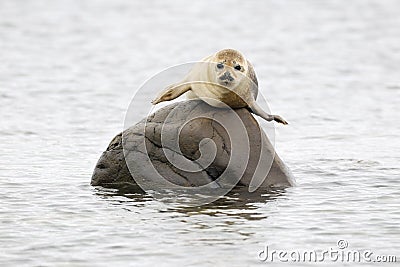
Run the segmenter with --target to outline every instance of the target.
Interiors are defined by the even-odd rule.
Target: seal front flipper
[[[154,105],[164,101],[169,101],[174,99],[185,93],[189,90],[191,89],[190,84],[191,83],[177,83],[179,84],[174,84],[169,86],[159,93],[157,97],[151,102]]]
[[[278,115],[271,115],[267,113],[254,101],[250,103],[249,102],[249,107],[252,113],[253,113],[259,116],[268,121],[270,121],[274,120],[285,125],[288,124],[283,118]]]

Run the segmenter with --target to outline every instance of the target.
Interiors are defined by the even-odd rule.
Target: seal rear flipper
[[[277,115],[271,115],[267,113],[254,101],[250,103],[249,104],[249,108],[251,112],[261,117],[267,121],[271,121],[274,120],[285,125],[288,124],[281,116]]]
[[[273,116],[267,113],[254,101],[253,100],[250,104],[249,102],[249,107],[250,111],[256,115],[260,116],[261,117],[267,121],[271,121],[273,120]]]
[[[169,86],[159,93],[157,97],[151,102],[154,105],[164,101],[169,101],[174,99],[185,93],[189,90],[191,89],[190,84],[188,83],[181,83],[179,84],[174,84]]]

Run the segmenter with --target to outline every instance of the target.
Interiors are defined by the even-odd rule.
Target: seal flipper
[[[169,86],[159,93],[157,97],[151,102],[154,105],[164,101],[169,101],[174,99],[185,93],[189,90],[191,89],[191,87],[189,83],[180,83],[178,84],[174,84]]]
[[[261,117],[267,121],[271,121],[274,120],[285,125],[288,124],[281,116],[277,115],[271,115],[267,113],[254,101],[253,100],[250,104],[249,102],[249,108],[251,112]]]

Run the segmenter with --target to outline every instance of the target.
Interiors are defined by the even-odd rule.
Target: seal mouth
[[[233,82],[229,81],[224,80],[226,81],[218,81],[219,84],[225,87],[231,87],[233,84]]]

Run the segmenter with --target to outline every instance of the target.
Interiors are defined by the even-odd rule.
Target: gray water
[[[400,2],[396,0],[316,1],[195,1],[49,1],[0,0],[0,201],[0,265],[5,266],[199,266],[246,266],[274,264],[260,261],[257,254],[267,245],[275,250],[324,250],[337,247],[338,240],[345,240],[352,250],[370,250],[376,255],[400,255],[400,166],[400,114]],[[200,59],[225,47],[233,47],[243,52],[253,64],[258,75],[261,91],[267,98],[274,113],[281,115],[291,123],[287,126],[277,126],[275,141],[277,152],[293,172],[299,186],[261,196],[220,201],[197,209],[171,210],[147,196],[131,195],[109,189],[93,188],[89,184],[96,161],[114,135],[122,130],[124,115],[134,91],[148,78],[169,66]],[[143,103],[136,111],[148,110],[150,103]]]

